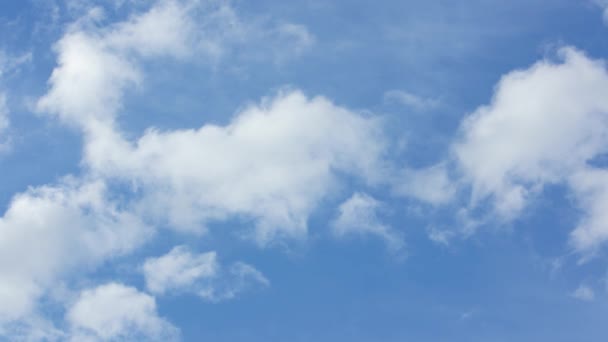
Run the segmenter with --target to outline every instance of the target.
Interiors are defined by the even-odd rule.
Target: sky
[[[500,342],[505,341],[604,342],[608,336],[608,2],[602,0],[336,1],[150,0],[9,0],[0,2],[0,341],[199,341]]]

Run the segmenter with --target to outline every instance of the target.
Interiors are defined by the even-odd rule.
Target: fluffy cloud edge
[[[155,298],[139,291],[135,288],[118,283],[107,283],[81,292],[77,299],[69,308],[66,315],[66,320],[69,324],[69,341],[106,341],[111,340],[130,341],[135,340],[158,341],[178,341],[180,337],[180,330],[159,315]]]
[[[606,182],[603,169],[591,166],[592,159],[608,151],[608,137],[604,133],[608,127],[608,100],[604,89],[608,89],[608,74],[605,60],[591,58],[572,47],[559,48],[557,61],[543,60],[526,69],[513,71],[503,76],[497,85],[491,104],[480,107],[464,119],[461,128],[461,137],[453,144],[453,155],[465,181],[472,186],[471,208],[490,202],[495,217],[504,222],[509,222],[520,216],[530,200],[541,193],[546,185],[558,184],[566,187],[575,197],[583,213],[580,225],[573,230],[571,244],[577,252],[585,254],[595,250],[608,239],[608,226],[602,223],[601,214],[607,196],[604,192]],[[595,183],[593,192],[588,190],[589,182]]]

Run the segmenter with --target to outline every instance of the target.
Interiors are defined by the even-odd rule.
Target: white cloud
[[[104,131],[89,140],[86,147],[85,161],[94,172],[109,177],[116,177],[135,182],[141,186],[143,195],[142,210],[146,216],[165,218],[173,226],[180,229],[199,230],[201,224],[233,215],[256,219],[255,239],[262,245],[278,237],[302,237],[306,234],[308,216],[336,185],[338,172],[358,176],[369,182],[381,181],[384,143],[379,122],[336,106],[322,96],[311,99],[296,91],[281,94],[271,99],[265,99],[261,105],[253,105],[240,112],[228,126],[206,125],[198,129],[163,132],[150,130],[133,145],[112,132]]]
[[[133,59],[133,54],[149,57],[160,56],[180,57],[191,52],[193,23],[186,9],[171,1],[162,1],[156,6],[142,14],[131,17],[128,21],[112,25],[106,28],[98,28],[95,22],[102,13],[99,8],[94,8],[89,16],[82,19],[71,26],[67,33],[54,47],[58,55],[58,65],[54,70],[49,80],[50,90],[37,102],[38,111],[57,115],[62,121],[88,131],[100,124],[112,125],[121,106],[124,93],[127,87],[138,86],[142,81],[142,76],[138,66]]]
[[[240,293],[248,289],[260,286],[264,287],[269,285],[269,281],[257,270],[251,266],[240,262],[235,263],[227,268],[221,265],[218,260],[215,252],[210,252],[198,254],[192,253],[186,246],[177,246],[167,254],[160,257],[147,259],[143,266],[143,270],[148,290],[159,295],[170,293],[194,293],[206,300],[215,302],[233,298]]]
[[[603,178],[593,173],[595,179],[590,179],[589,162],[598,156],[608,152],[608,97],[605,92],[608,87],[608,75],[604,61],[591,59],[573,48],[562,48],[559,52],[560,62],[544,60],[525,70],[514,71],[503,77],[497,87],[491,104],[479,108],[465,120],[462,126],[462,138],[454,145],[454,153],[464,175],[472,184],[474,206],[482,199],[492,199],[496,213],[503,219],[509,220],[518,216],[530,197],[541,191],[545,184],[565,184],[575,193],[587,216],[573,235],[573,243],[580,252],[600,243],[608,238],[608,226],[602,218],[603,206],[600,202],[608,196],[602,192],[603,186],[593,191],[588,191],[590,182],[597,184]]]
[[[69,308],[66,318],[70,325],[71,341],[177,341],[179,337],[179,330],[170,323],[158,315],[155,299],[150,295],[140,292],[135,288],[116,283],[109,283],[95,288],[83,291],[76,302]]]
[[[449,202],[453,199],[456,192],[456,186],[449,178],[445,165],[441,164],[422,169],[407,169],[401,172],[394,181],[393,190],[395,194],[403,196],[408,196],[419,200],[425,202],[436,205],[445,204]]]
[[[138,218],[120,209],[117,204],[109,201],[106,197],[105,185],[101,182],[81,183],[70,179],[57,186],[45,186],[31,189],[14,197],[4,215],[0,219],[0,282],[0,323],[26,318],[35,313],[38,299],[47,295],[71,276],[77,270],[82,272],[95,266],[105,260],[127,253],[144,242],[150,231]]]
[[[146,57],[161,56],[165,55],[179,57],[184,57],[198,50],[196,45],[199,41],[196,36],[198,28],[194,16],[196,2],[187,2],[183,4],[176,1],[160,1],[148,11],[142,14],[133,16],[127,21],[115,24],[108,29],[102,30],[102,45],[117,52],[126,51],[132,51]]]
[[[104,10],[100,7],[94,7],[86,1],[83,6],[89,9],[86,14],[70,26],[65,35],[54,47],[58,57],[58,64],[49,80],[50,88],[47,94],[40,99],[37,105],[38,111],[56,115],[65,122],[87,130],[101,121],[108,123],[113,121],[121,108],[123,95],[127,88],[140,85],[144,80],[138,63],[143,59],[166,57],[206,60],[212,64],[229,51],[238,46],[242,48],[248,44],[260,44],[255,50],[273,51],[283,57],[292,54],[300,54],[314,42],[314,37],[301,25],[285,23],[267,28],[259,27],[242,19],[227,2],[174,1],[161,0],[144,12],[131,15],[126,21],[100,26],[104,19]]]
[[[595,294],[593,290],[589,287],[584,285],[580,285],[573,293],[572,296],[577,299],[588,302],[593,301],[595,298]]]
[[[130,252],[146,240],[152,229],[142,222],[138,214],[167,221],[176,226],[190,228],[229,216],[243,217],[257,221],[256,241],[265,243],[277,236],[303,236],[308,215],[337,183],[338,174],[349,173],[372,183],[380,179],[379,161],[384,149],[379,121],[339,107],[322,97],[309,99],[298,91],[285,92],[243,110],[226,126],[206,125],[198,129],[163,132],[150,130],[134,143],[123,137],[117,123],[126,90],[144,85],[143,59],[160,57],[185,58],[203,50],[212,58],[223,53],[226,34],[231,44],[246,39],[248,32],[229,6],[223,4],[203,15],[197,1],[160,1],[148,11],[130,16],[127,21],[102,27],[105,20],[103,10],[94,8],[67,29],[66,34],[53,46],[59,58],[49,81],[49,90],[37,103],[37,111],[52,115],[83,132],[85,143],[85,178],[102,179],[97,181],[67,179],[58,185],[33,188],[15,197],[0,222],[0,322],[13,322],[34,316],[42,299],[47,299],[56,288],[69,282],[75,273],[88,271],[108,259]],[[118,284],[111,284],[84,292],[67,316],[78,338],[104,339],[121,337],[126,330],[148,328],[156,316],[153,298]],[[197,295],[212,301],[231,298],[255,284],[267,286],[269,281],[256,269],[244,263],[234,263],[204,282],[204,271],[170,284],[163,291],[152,285],[159,293],[195,280]],[[292,49],[299,54],[314,42],[314,37],[302,26],[284,23],[274,29],[257,31],[259,36],[280,38],[294,44]],[[108,199],[105,180],[126,180],[140,186],[142,196],[137,209]],[[124,298],[124,304],[110,304],[116,298]],[[191,271],[192,263],[178,266]],[[194,256],[193,264],[203,267]]]
[[[55,114],[66,123],[87,129],[99,122],[110,123],[114,121],[116,113],[121,106],[123,92],[127,86],[137,85],[141,80],[141,76],[136,67],[129,62],[126,58],[108,51],[99,42],[97,38],[82,32],[73,32],[65,36],[56,44],[55,49],[59,52],[58,65],[54,70],[49,81],[51,87],[47,94],[38,101],[38,111]]]
[[[143,186],[142,214],[165,213],[157,207],[167,205],[167,213],[160,218],[178,229],[201,230],[200,226],[211,220],[222,219],[228,215],[242,215],[256,219],[258,223],[256,238],[260,243],[266,243],[276,235],[301,236],[306,232],[306,217],[321,198],[326,195],[334,180],[334,171],[350,171],[362,173],[369,177],[380,149],[378,123],[334,105],[322,98],[307,99],[298,92],[283,93],[273,100],[266,100],[261,106],[252,106],[237,116],[232,124],[224,127],[206,125],[199,129],[168,132],[149,131],[134,144],[124,139],[115,124],[126,88],[141,85],[143,77],[137,62],[140,57],[167,56],[180,57],[196,50],[197,43],[214,45],[214,41],[230,34],[232,42],[242,34],[249,34],[248,25],[241,20],[227,3],[210,3],[161,1],[147,12],[131,17],[128,21],[100,29],[95,22],[101,19],[84,19],[73,25],[68,32],[56,45],[58,64],[49,80],[50,90],[38,101],[37,110],[55,115],[65,122],[81,129],[85,135],[85,163],[94,174],[134,181]],[[313,38],[301,26],[283,23],[277,31],[283,36],[310,44]],[[194,19],[204,17],[202,23]]]
[[[148,258],[143,266],[143,270],[146,281],[146,286],[149,291],[153,293],[162,295],[169,291],[190,289],[198,280],[212,278],[217,275],[219,266],[216,259],[216,253],[212,252],[197,254],[191,253],[186,246],[177,246],[171,250],[168,254],[157,258]]]
[[[405,246],[404,240],[402,234],[391,227],[382,223],[379,218],[377,212],[382,208],[382,203],[366,194],[356,193],[338,207],[338,216],[332,224],[334,234],[339,237],[346,237],[352,235],[370,235],[378,237],[385,241],[390,251],[395,252],[402,251]]]
[[[393,102],[401,104],[411,108],[418,111],[422,111],[434,109],[440,105],[440,101],[436,99],[425,98],[414,94],[410,92],[402,90],[391,90],[384,93],[384,102]]]

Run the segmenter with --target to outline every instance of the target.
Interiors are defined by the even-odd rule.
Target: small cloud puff
[[[168,253],[157,258],[150,258],[146,260],[142,268],[148,290],[155,294],[160,295],[172,293],[193,293],[206,300],[213,302],[231,299],[247,290],[262,287],[268,287],[270,283],[263,274],[253,267],[241,262],[236,262],[228,267],[223,266],[219,263],[216,252],[198,253],[193,253],[185,246],[176,246]]]
[[[333,232],[336,237],[343,238],[352,235],[373,235],[382,238],[391,252],[401,252],[405,247],[404,239],[402,234],[391,227],[382,223],[378,216],[378,212],[382,207],[382,203],[367,194],[359,193],[355,193],[338,207],[338,217],[332,223],[332,228]]]
[[[577,299],[583,301],[589,302],[594,300],[595,298],[595,294],[593,290],[589,287],[585,285],[581,285],[573,292],[572,296]]]

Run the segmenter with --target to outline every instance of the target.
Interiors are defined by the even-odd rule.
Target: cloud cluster
[[[349,167],[351,162],[367,173],[368,160],[339,155],[349,148],[358,148],[352,135],[361,133],[374,122],[334,106],[323,98],[309,100],[299,93],[282,94],[267,108],[252,106],[227,127],[204,126],[200,129],[171,132],[148,131],[137,143],[126,140],[116,123],[128,88],[143,86],[145,76],[142,66],[146,60],[169,58],[181,60],[201,56],[217,56],[246,35],[245,24],[226,2],[157,1],[146,11],[129,16],[126,21],[105,25],[105,11],[99,7],[88,7],[85,15],[67,28],[65,35],[56,43],[57,65],[50,78],[48,92],[37,101],[36,110],[82,132],[85,143],[82,177],[65,177],[58,184],[35,187],[15,196],[0,221],[0,334],[23,339],[50,339],[99,340],[128,339],[164,340],[175,337],[175,329],[157,315],[153,297],[125,285],[110,284],[84,291],[73,306],[65,307],[71,292],[80,287],[74,279],[76,274],[87,274],[103,263],[130,253],[148,240],[155,232],[154,225],[160,222],[146,205],[163,195],[182,197],[187,218],[179,219],[180,213],[170,210],[164,220],[174,223],[176,227],[191,226],[231,214],[250,215],[269,231],[276,229],[294,230],[303,229],[308,212],[325,193],[318,188],[305,189],[301,182],[319,181],[328,186],[333,176],[332,168]],[[198,288],[200,296],[210,300],[230,299],[255,283],[267,285],[268,281],[255,268],[243,263],[236,263],[211,277],[214,281]],[[307,110],[318,111],[317,116],[331,114],[325,130],[344,125],[348,132],[335,140],[341,144],[335,151],[325,151],[312,128],[298,131],[301,137],[288,137],[295,132],[295,125],[304,125]],[[273,33],[302,46],[298,54],[315,40],[303,26],[283,22]],[[65,308],[70,328],[63,331],[39,316],[41,302]],[[109,189],[116,179],[137,183],[144,189],[140,203],[129,201]],[[298,190],[267,189],[254,183],[282,175],[285,187],[300,183]],[[275,131],[276,136],[269,141],[262,135],[255,137],[257,127],[268,125],[268,119],[286,124]],[[211,179],[224,173],[220,161],[233,154],[233,162],[223,184],[215,187]],[[240,182],[244,196],[224,188],[231,182]],[[313,167],[307,170],[286,169],[299,159],[299,166],[309,161]],[[273,144],[285,146],[274,155],[261,151]],[[237,158],[248,155],[249,147],[259,149],[258,154],[244,162]],[[0,118],[1,129],[6,127],[6,112],[3,97]],[[293,139],[308,138],[308,146],[301,151]],[[195,177],[214,161],[218,166],[209,174]],[[254,157],[269,158],[267,169],[262,162],[256,170]],[[224,200],[216,206],[210,199],[213,191]],[[179,157],[164,145],[185,152]],[[282,207],[272,217],[268,214],[273,206]],[[181,163],[172,169],[170,155]],[[302,106],[294,115],[289,105]],[[154,190],[162,188],[168,192],[163,194]],[[256,34],[265,35],[267,31],[260,29]],[[156,166],[151,174],[148,163]]]
[[[142,244],[151,235],[151,229],[136,216],[121,209],[119,204],[111,201],[107,198],[105,184],[99,181],[84,183],[77,180],[68,179],[58,185],[33,188],[14,197],[5,213],[0,219],[0,273],[2,277],[0,281],[0,321],[8,321],[27,317],[36,311],[37,300],[61,286],[63,280],[75,271],[85,272],[106,260],[126,254]]]
[[[165,217],[155,218],[181,230],[201,230],[207,221],[223,219],[230,215],[240,215],[257,220],[256,240],[264,245],[276,235],[301,236],[306,232],[306,218],[333,185],[336,172],[353,173],[371,181],[378,176],[375,172],[383,146],[379,122],[334,105],[328,100],[320,97],[309,99],[297,91],[285,92],[241,111],[227,127],[206,125],[198,129],[163,132],[150,130],[135,142],[126,139],[115,124],[126,89],[142,83],[142,73],[134,59],[166,56],[178,58],[197,51],[189,49],[198,41],[195,19],[196,7],[190,2],[165,1],[145,13],[104,29],[82,23],[75,25],[56,45],[58,64],[50,79],[50,89],[38,102],[38,111],[56,116],[64,122],[82,130],[85,137],[85,164],[95,176],[125,180],[142,186],[142,215],[153,216],[161,212]],[[310,40],[302,27],[284,23],[280,30]],[[210,15],[230,16],[229,21],[236,21],[230,8],[222,6]]]
[[[543,60],[526,69],[507,73],[498,84],[492,101],[466,117],[451,148],[451,157],[433,166],[415,170],[387,161],[389,144],[379,117],[345,108],[322,96],[308,97],[301,91],[287,89],[241,109],[224,125],[205,124],[197,128],[165,131],[151,128],[136,138],[123,132],[119,124],[124,102],[131,88],[145,88],[145,64],[151,61],[208,59],[215,62],[234,48],[263,40],[276,61],[301,54],[314,44],[315,38],[304,26],[288,23],[266,26],[246,21],[224,1],[163,0],[121,22],[108,24],[103,9],[83,0],[69,3],[87,9],[84,16],[68,27],[64,36],[54,46],[58,62],[48,82],[48,91],[36,102],[36,110],[83,133],[82,177],[66,177],[57,184],[35,187],[14,196],[0,222],[0,335],[5,334],[2,323],[26,322],[31,325],[31,340],[46,333],[58,339],[87,340],[175,340],[180,332],[158,314],[154,295],[193,294],[212,302],[233,298],[247,289],[269,286],[269,281],[256,268],[241,262],[222,266],[215,252],[198,253],[179,245],[163,256],[148,258],[141,266],[148,294],[123,284],[110,283],[83,289],[72,282],[75,273],[86,274],[100,265],[134,251],[154,235],[159,225],[185,232],[204,233],[217,221],[240,220],[253,223],[245,236],[263,247],[287,239],[306,238],[309,216],[347,181],[369,187],[389,188],[388,193],[438,206],[454,204],[464,188],[471,188],[470,209],[490,202],[493,218],[505,222],[518,218],[529,202],[549,184],[566,185],[584,215],[571,236],[572,246],[581,253],[594,251],[608,239],[608,170],[597,161],[608,152],[608,75],[604,61],[592,59],[574,48],[561,48],[558,60]],[[338,206],[335,220],[330,225],[335,236],[369,235],[382,239],[392,252],[402,252],[405,247],[403,233],[381,221],[385,203],[359,191]],[[42,301],[55,302],[65,310],[66,329],[55,329],[50,322],[35,322]],[[391,91],[385,97],[420,110],[434,109],[438,103],[401,91]],[[430,228],[431,239],[446,245],[453,232]],[[0,93],[0,136],[8,126],[5,96]],[[111,186],[122,186],[123,198],[112,191]],[[581,289],[580,299],[589,296]]]
[[[242,21],[226,3],[169,0],[156,2],[149,10],[128,17],[126,21],[105,25],[106,17],[102,7],[89,7],[84,16],[68,27],[66,33],[54,46],[58,63],[49,80],[48,92],[36,102],[36,110],[81,132],[84,140],[83,175],[79,178],[67,177],[57,184],[37,187],[15,196],[0,222],[1,272],[0,289],[0,323],[26,322],[29,330],[63,339],[85,340],[132,339],[163,340],[177,336],[174,329],[156,313],[154,298],[126,285],[111,283],[82,291],[75,303],[68,305],[66,299],[74,290],[74,274],[90,272],[103,263],[132,252],[154,234],[156,225],[165,224],[176,229],[200,232],[212,221],[241,217],[255,221],[255,229],[247,234],[262,246],[278,239],[306,237],[308,215],[338,186],[341,175],[354,176],[369,184],[382,180],[385,143],[378,119],[337,106],[324,97],[309,98],[298,90],[286,90],[243,109],[225,126],[205,125],[197,129],[167,131],[149,130],[135,140],[127,138],[117,124],[125,96],[131,88],[145,86],[145,61],[168,58],[183,60],[203,55],[212,58],[222,55],[230,46],[252,34],[258,39],[276,38],[288,41],[289,53],[299,54],[314,43],[314,37],[302,26],[285,22],[270,30],[254,27]],[[268,286],[268,280],[252,266],[239,262],[223,267],[217,262],[215,252],[197,254],[177,246],[168,255],[148,259],[143,267],[148,291],[158,295],[171,292],[194,293],[205,300],[214,301],[229,299],[250,288]],[[54,302],[65,309],[68,329],[54,328],[52,322],[30,320],[41,312],[40,302]],[[108,189],[116,184],[130,184],[121,191],[135,190],[127,200]]]

